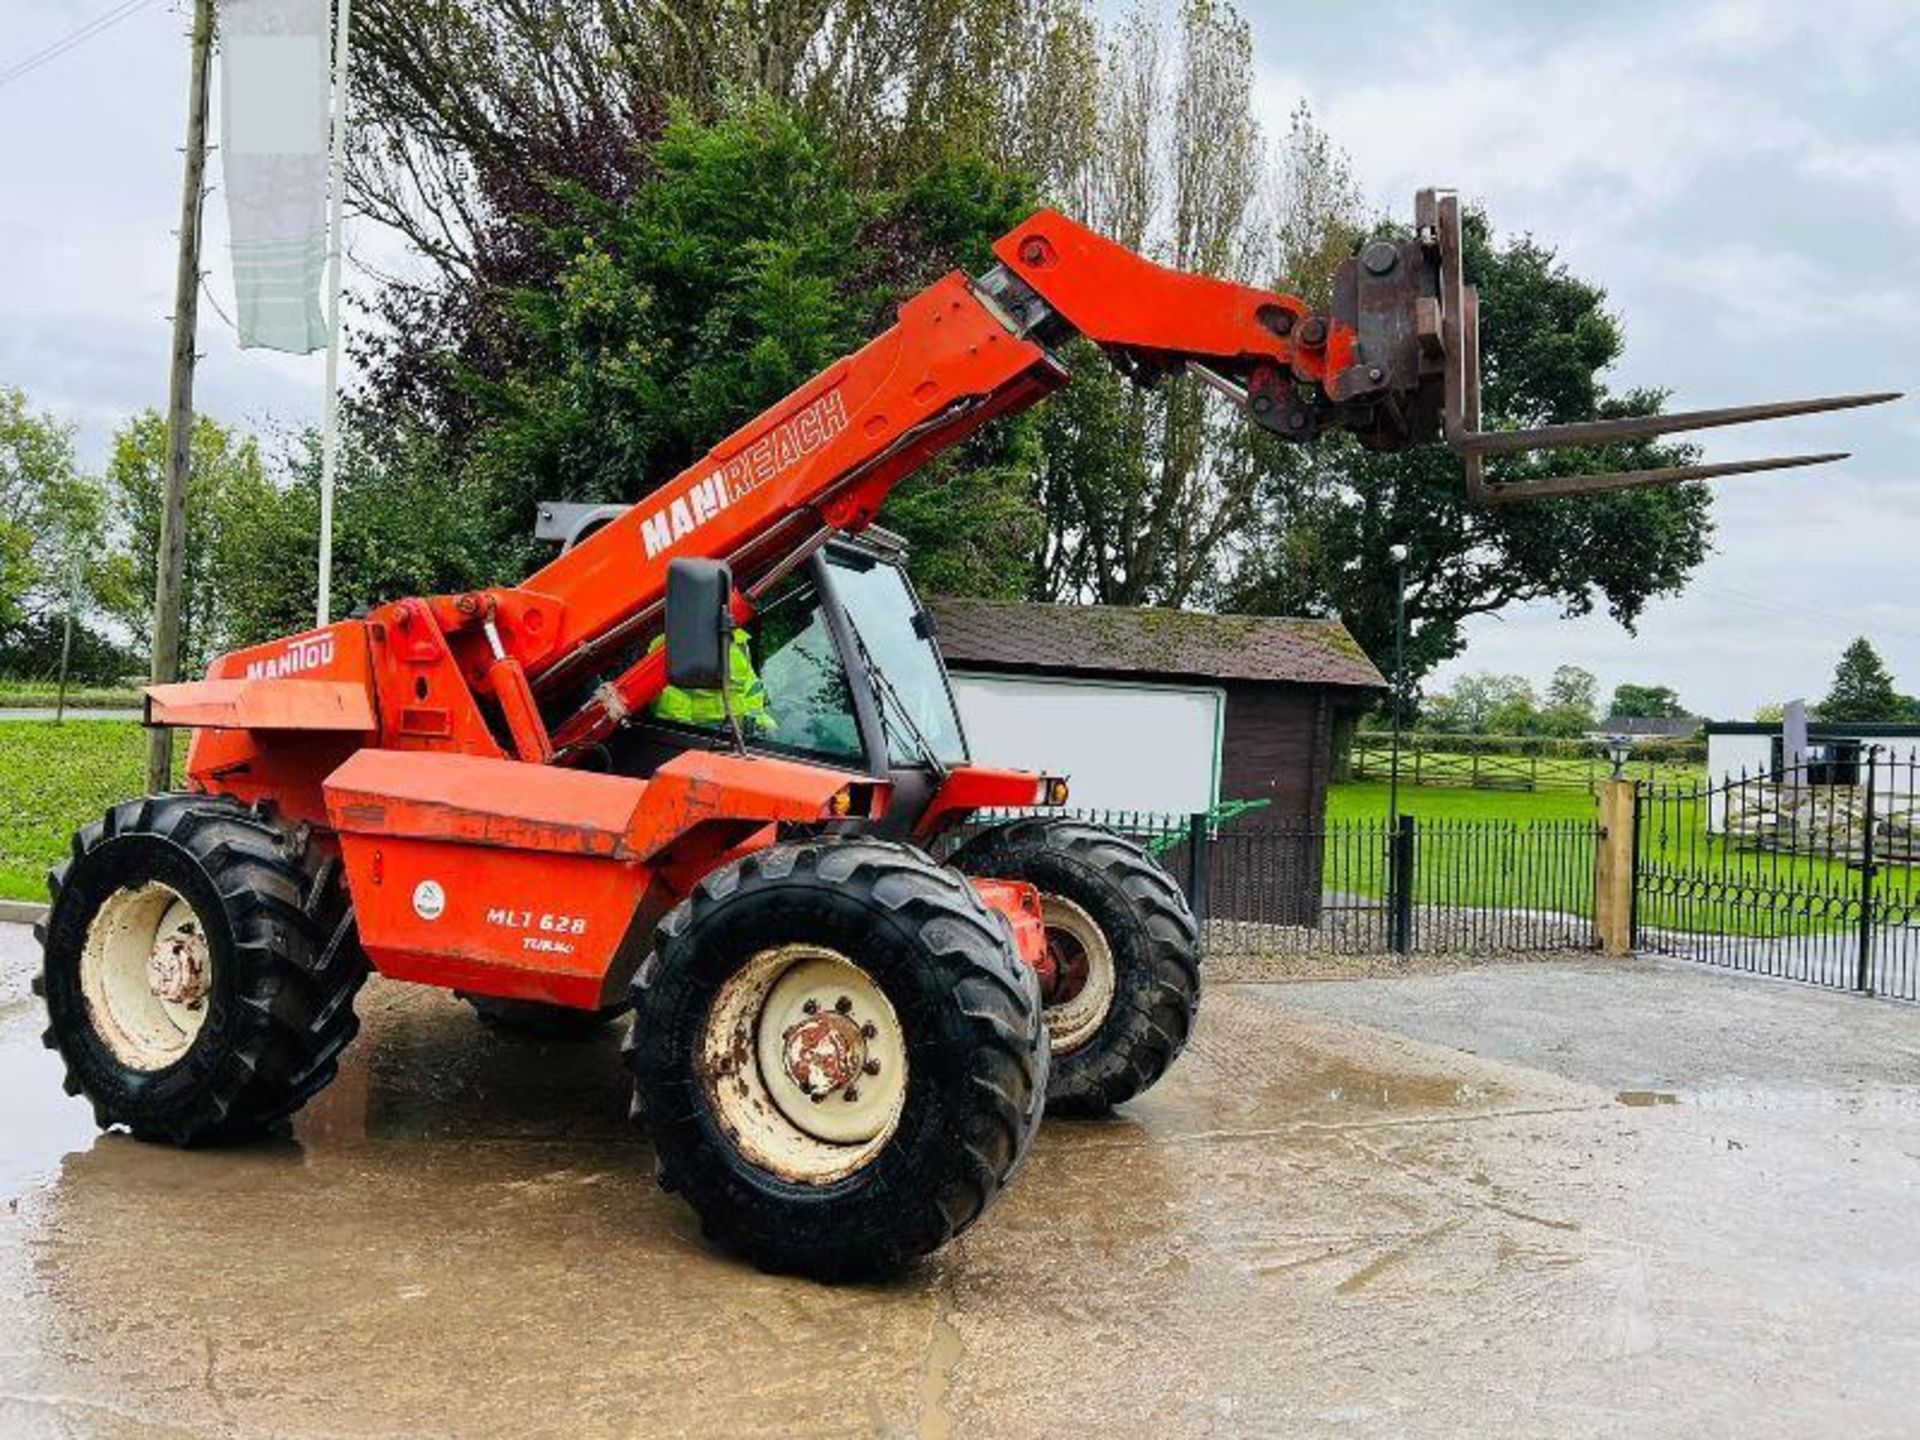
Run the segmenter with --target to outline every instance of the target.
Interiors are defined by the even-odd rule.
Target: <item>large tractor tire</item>
[[[601,1034],[629,1008],[624,1003],[595,1010],[584,1010],[566,1006],[457,992],[485,1024],[501,1031],[540,1040],[575,1041],[593,1039]]]
[[[74,836],[71,859],[49,874],[52,908],[40,935],[44,967],[33,988],[45,999],[50,1024],[42,1039],[65,1060],[67,1092],[86,1096],[100,1126],[125,1125],[137,1138],[192,1146],[255,1136],[296,1111],[336,1075],[339,1054],[358,1030],[352,1002],[367,973],[333,865],[314,863],[296,834],[262,814],[223,797],[171,794],[124,802]]]
[[[636,1119],[652,1137],[662,1186],[689,1200],[710,1237],[764,1268],[835,1280],[886,1274],[943,1245],[978,1219],[1020,1165],[1044,1110],[1048,1056],[1036,978],[1019,960],[1009,928],[963,880],[907,846],[858,839],[776,845],[717,870],[663,921],[632,988],[635,1020],[627,1045]]]
[[[1051,971],[1043,996],[1053,1059],[1047,1102],[1052,1113],[1098,1115],[1144,1092],[1162,1077],[1187,1042],[1201,995],[1198,925],[1181,891],[1155,859],[1129,840],[1082,821],[1050,817],[1022,819],[988,828],[965,844],[949,862],[967,875],[1031,882],[1041,892]]]

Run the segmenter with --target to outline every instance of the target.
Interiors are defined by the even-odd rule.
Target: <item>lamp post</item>
[[[1389,555],[1395,566],[1396,605],[1395,612],[1392,732],[1390,758],[1390,830],[1397,831],[1399,820],[1398,800],[1405,686],[1406,572],[1409,549],[1403,544],[1396,544],[1390,548]]]
[[[1606,754],[1613,767],[1610,778],[1616,781],[1624,779],[1624,768],[1630,759],[1633,747],[1632,737],[1621,735],[1609,736],[1606,742]]]

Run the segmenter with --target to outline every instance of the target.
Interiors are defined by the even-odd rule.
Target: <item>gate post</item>
[[[1416,823],[1413,815],[1401,814],[1397,829],[1390,838],[1389,895],[1389,947],[1393,953],[1404,955],[1412,950],[1414,872],[1416,847]]]
[[[1210,872],[1209,859],[1209,814],[1202,812],[1190,814],[1188,829],[1188,892],[1189,904],[1203,935],[1208,921]]]
[[[1602,954],[1624,957],[1632,952],[1637,810],[1635,781],[1623,778],[1600,781],[1597,792],[1599,833],[1596,851],[1593,899],[1595,932]]]
[[[1854,987],[1863,994],[1872,995],[1872,960],[1874,929],[1874,883],[1877,871],[1874,833],[1876,825],[1876,764],[1878,747],[1869,745],[1866,749],[1866,780],[1862,829],[1857,947],[1857,970]]]

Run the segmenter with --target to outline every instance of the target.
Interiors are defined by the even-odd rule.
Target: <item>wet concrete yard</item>
[[[688,1210],[653,1187],[646,1143],[629,1132],[616,1044],[547,1045],[495,1034],[440,994],[374,981],[347,1071],[283,1140],[238,1150],[183,1154],[95,1133],[83,1105],[64,1097],[26,985],[38,957],[22,928],[0,929],[0,1434],[594,1435],[1908,1434],[1920,1405],[1920,1012],[1667,965],[1572,962],[1375,981],[1215,988],[1194,1046],[1164,1087],[1109,1123],[1048,1123],[1013,1190],[979,1227],[933,1262],[890,1285],[837,1290],[761,1275],[705,1248]]]

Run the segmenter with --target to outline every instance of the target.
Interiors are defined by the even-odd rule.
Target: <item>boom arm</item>
[[[856,531],[871,523],[892,487],[928,460],[998,416],[1028,409],[1069,379],[1054,350],[1075,334],[1095,343],[1128,375],[1144,384],[1183,370],[1197,374],[1281,439],[1304,442],[1343,428],[1373,448],[1393,449],[1441,436],[1465,459],[1469,492],[1484,503],[1661,483],[1841,458],[1827,456],[1491,485],[1482,472],[1486,454],[1637,439],[1682,429],[1879,402],[1884,394],[1486,434],[1479,431],[1477,294],[1462,278],[1460,218],[1456,198],[1427,190],[1419,198],[1415,239],[1372,242],[1340,270],[1331,314],[1317,314],[1299,298],[1160,267],[1052,211],[1038,213],[995,245],[999,265],[977,281],[952,273],[904,304],[894,327],[794,392],[520,587],[427,602],[473,685],[498,697],[523,758],[566,757],[654,698],[664,683],[664,656],[632,657],[662,607],[668,560],[685,554],[727,560],[741,588],[740,614],[837,530]],[[624,667],[546,736],[539,714],[624,662]]]

